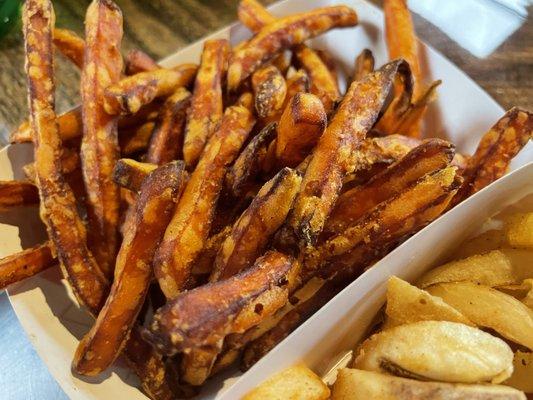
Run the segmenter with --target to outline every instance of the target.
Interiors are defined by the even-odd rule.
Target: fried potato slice
[[[304,365],[297,365],[279,372],[273,375],[243,397],[243,400],[261,400],[265,399],[276,400],[283,400],[287,399],[296,400],[325,400],[329,399],[330,391],[326,384],[312,371]]]
[[[120,49],[123,32],[123,22],[121,10],[111,1],[100,0],[92,3],[87,9],[85,25],[86,48],[80,86],[82,105],[83,135],[81,149],[82,171],[87,194],[88,234],[89,246],[102,270],[108,277],[112,276],[112,269],[118,246],[119,188],[111,179],[112,172],[119,155],[116,117],[108,115],[103,108],[104,89],[120,80],[123,64]]]
[[[125,71],[126,75],[134,75],[141,72],[152,71],[161,68],[149,55],[142,51],[137,49],[134,49],[128,53],[125,59]]]
[[[223,243],[215,259],[210,280],[212,282],[228,278],[248,268],[264,250],[272,235],[276,232],[286,219],[301,182],[301,178],[295,171],[288,168],[284,168],[261,188],[248,207],[235,223],[230,234]]]
[[[83,68],[84,58],[85,44],[84,40],[71,30],[58,28],[54,28],[53,35],[53,42],[56,48],[75,65],[80,68]]]
[[[117,184],[134,192],[138,192],[144,179],[154,170],[158,167],[155,164],[145,163],[130,159],[121,159],[116,162],[113,174],[113,179]]]
[[[521,213],[515,214],[506,219],[505,224],[505,238],[507,243],[512,247],[533,248],[533,211],[528,213]]]
[[[204,285],[180,294],[156,312],[146,337],[162,354],[171,355],[192,349],[213,347],[219,349],[225,336],[234,333],[241,333],[253,326],[265,316],[272,314],[288,301],[289,291],[295,287],[300,266],[293,258],[278,252],[271,251],[255,261],[254,266],[228,279]]]
[[[378,204],[402,192],[423,176],[446,167],[452,161],[455,151],[454,147],[451,143],[438,139],[431,139],[423,142],[394,164],[372,178],[366,183],[344,192],[338,199],[324,228],[325,233],[341,232]]]
[[[235,91],[243,80],[249,76],[265,62],[270,60],[280,52],[334,28],[353,26],[357,24],[357,16],[355,11],[345,6],[336,6],[315,9],[311,11],[281,18],[265,26],[250,40],[238,49],[234,50],[229,63],[227,79],[228,91]]]
[[[228,41],[224,39],[213,39],[205,41],[201,57],[201,61],[195,81],[191,107],[188,112],[183,147],[183,155],[187,167],[191,168],[195,166],[207,141],[219,124],[223,114],[222,82],[225,77],[230,50]]]
[[[255,102],[255,109],[259,118],[266,119],[280,113],[285,102],[285,98],[287,93],[287,85],[285,79],[276,66],[268,65],[255,71],[252,75],[251,79]]]
[[[511,296],[486,286],[468,282],[457,282],[453,283],[442,283],[427,288],[428,292],[443,299],[447,303],[459,311],[478,326],[490,328],[507,339],[533,350],[533,311],[518,300]]]
[[[73,365],[76,372],[90,376],[97,375],[111,365],[121,351],[143,303],[152,277],[151,261],[171,217],[173,209],[184,185],[184,163],[174,161],[151,172],[143,182],[133,212],[127,214],[132,220],[125,223],[131,228],[126,231],[116,262],[115,276],[108,299],[99,313],[95,323],[78,345],[74,358]]]
[[[504,232],[497,229],[490,229],[466,241],[458,248],[453,253],[453,258],[458,260],[476,255],[480,255],[500,248],[504,243]]]
[[[39,203],[39,194],[37,189],[33,182],[12,180],[13,181],[0,181],[0,211],[6,211],[14,207],[34,205]]]
[[[527,393],[533,393],[533,381],[531,378],[533,375],[533,353],[527,352],[518,351],[514,353],[513,366],[513,373],[510,378],[503,382],[504,384],[523,391]]]
[[[186,286],[191,274],[193,263],[203,248],[208,237],[219,194],[222,189],[223,181],[228,165],[233,162],[250,132],[255,122],[253,116],[246,108],[239,106],[227,107],[222,120],[219,129],[211,136],[175,210],[174,214],[155,257],[154,264],[155,274],[162,290],[168,299],[178,295]]]
[[[524,279],[533,277],[533,267],[528,259],[528,253],[524,251],[512,249],[498,249],[484,254],[476,255],[447,263],[429,271],[420,278],[417,285],[423,288],[440,283],[467,282],[494,287],[515,284],[520,284]]]
[[[355,58],[355,63],[353,76],[353,80],[360,80],[370,73],[374,71],[375,60],[372,51],[366,48],[361,51],[361,53]]]
[[[158,118],[151,135],[146,156],[146,162],[161,165],[177,159],[181,156],[182,151],[183,133],[187,110],[191,101],[191,95],[189,91],[184,88],[178,88],[165,102],[160,110]]]
[[[51,2],[47,0],[29,0],[23,6],[23,18],[26,58],[26,69],[28,80],[28,94],[30,114],[30,124],[34,142],[35,167],[41,207],[41,216],[47,227],[48,234],[56,249],[61,268],[79,303],[86,306],[92,313],[102,305],[108,290],[107,281],[87,247],[85,226],[78,214],[75,198],[61,171],[61,143],[56,122],[54,108],[54,94],[52,32],[55,17]]]
[[[320,99],[312,94],[306,93],[297,93],[289,101],[282,114],[278,125],[275,151],[279,164],[293,168],[303,161],[315,146],[326,127],[327,121],[326,113]]]
[[[19,252],[0,259],[0,291],[14,283],[35,275],[40,272],[56,264],[57,261],[51,250],[52,245],[49,241],[42,244],[37,245],[31,248],[25,249]]]
[[[191,84],[196,74],[198,67],[194,64],[183,64],[171,69],[159,69],[143,72],[123,78],[119,81],[108,86],[105,90],[103,101],[103,106],[106,112],[111,115],[122,114],[133,114],[139,111],[141,107],[152,102],[155,98],[172,94],[179,87],[185,87]]]
[[[387,320],[386,324],[388,328],[399,325],[408,324],[414,322],[430,320],[439,321],[448,321],[462,323],[468,325],[475,326],[472,322],[458,311],[439,298],[430,294],[423,290],[411,285],[407,282],[394,276],[388,279],[387,290],[387,296],[386,310]]]
[[[332,400],[365,400],[369,399],[392,400],[460,400],[465,399],[488,400],[526,400],[524,393],[503,385],[489,385],[457,384],[438,382],[426,382],[357,369],[344,368],[340,370],[332,391]]]
[[[504,341],[478,329],[460,323],[444,321],[421,321],[392,328],[373,335],[360,346],[358,355],[354,362],[354,368],[387,373],[403,377],[457,383],[499,383],[511,376],[513,354],[510,348]]]

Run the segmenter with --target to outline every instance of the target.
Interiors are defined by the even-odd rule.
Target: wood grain
[[[139,48],[156,58],[161,58],[202,37],[209,33],[221,28],[235,20],[238,0],[115,0],[123,11],[125,19],[123,49],[125,53],[134,48]],[[477,59],[452,41],[437,28],[414,14],[415,27],[419,36],[446,56],[473,79],[506,109],[516,105],[533,110],[533,23],[529,20],[489,57],[485,59]],[[0,145],[4,142],[8,132],[27,116],[26,94],[21,30],[17,29],[0,41],[0,85],[2,92],[0,99]],[[57,110],[62,111],[79,102],[79,73],[63,56],[58,56],[56,73],[57,85]],[[84,31],[83,20],[89,0],[54,0],[58,26],[74,30],[81,35]],[[265,4],[272,4],[273,0],[261,0]],[[372,0],[376,5],[381,5],[381,0]],[[533,6],[528,10],[533,13]]]

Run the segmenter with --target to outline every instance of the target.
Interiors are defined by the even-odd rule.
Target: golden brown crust
[[[318,8],[309,12],[293,15],[279,19],[263,27],[254,37],[241,47],[232,53],[228,69],[228,91],[235,91],[243,80],[245,79],[264,63],[272,58],[278,53],[333,28],[353,26],[357,24],[357,16],[355,11],[345,6]]]
[[[141,50],[135,49],[128,53],[125,59],[125,71],[126,75],[133,75],[141,72],[152,71],[161,68],[150,56]]]
[[[5,211],[14,207],[34,205],[39,203],[39,194],[37,188],[32,182],[26,181],[0,181],[0,211]]]
[[[56,264],[56,259],[53,255],[50,246],[52,246],[50,242],[47,242],[0,259],[0,290],[4,289],[8,286],[14,283],[35,275],[40,272]]]
[[[119,188],[111,179],[112,172],[119,155],[117,132],[117,118],[107,114],[102,106],[104,89],[119,80],[122,72],[122,57],[120,53],[120,45],[122,38],[122,14],[116,5],[110,0],[97,0],[88,7],[86,17],[86,42],[85,63],[82,72],[80,87],[82,102],[83,135],[81,149],[82,170],[87,194],[87,208],[89,228],[89,245],[101,269],[108,277],[112,276],[113,265],[118,246]]]
[[[234,160],[252,128],[255,121],[248,110],[240,106],[234,106],[226,109],[219,128],[210,138],[176,208],[175,212],[155,257],[154,265],[155,273],[162,290],[169,299],[178,295],[186,286],[190,277],[194,261],[204,246],[208,236],[219,194],[222,188],[224,176],[228,165]]]
[[[370,73],[374,71],[374,66],[375,62],[373,54],[371,50],[365,48],[361,52],[356,58],[354,72],[353,76],[353,80],[360,80]]]
[[[149,145],[152,134],[156,126],[156,121],[147,121],[138,126],[119,129],[119,136],[118,138],[121,157],[126,157],[137,156],[141,153],[145,152]]]
[[[74,32],[67,29],[55,28],[53,32],[53,42],[57,49],[74,64],[81,69],[83,67],[85,46],[85,41]]]
[[[103,105],[106,112],[112,115],[119,114],[134,114],[140,110],[143,106],[152,102],[155,98],[172,94],[179,87],[185,87],[191,84],[196,74],[197,68],[196,64],[183,64],[171,69],[160,69],[143,72],[130,76],[126,77],[119,81],[106,87],[103,100]]]
[[[190,92],[184,88],[179,88],[175,93],[166,100],[161,109],[152,134],[151,135],[146,156],[146,162],[161,165],[180,158],[182,150],[183,133],[187,108],[190,106],[191,96]]]
[[[114,279],[110,293],[93,326],[80,342],[75,354],[73,364],[75,370],[79,373],[90,376],[97,375],[111,365],[122,349],[144,301],[152,275],[151,261],[170,219],[176,202],[184,185],[184,163],[175,161],[152,171],[142,183],[133,211],[127,214],[130,221],[124,222],[131,228],[126,231],[116,262]]]
[[[193,95],[187,117],[183,147],[183,156],[188,168],[192,168],[197,162],[208,139],[214,132],[222,117],[223,113],[222,82],[225,76],[229,54],[229,45],[227,40],[220,39],[205,41],[200,64],[195,81]]]
[[[258,1],[254,0],[241,0],[239,3],[237,13],[239,21],[253,32],[256,33],[262,29],[266,25],[275,21],[275,17],[272,16],[269,11],[264,8]]]
[[[266,118],[271,117],[281,112],[287,92],[287,86],[284,78],[280,71],[273,64],[259,69],[253,73],[251,78],[253,91],[254,91],[255,107],[256,112],[259,118]]]
[[[134,192],[138,192],[144,179],[154,170],[157,168],[157,164],[145,163],[130,159],[123,158],[118,160],[113,171],[113,180],[119,185]]]

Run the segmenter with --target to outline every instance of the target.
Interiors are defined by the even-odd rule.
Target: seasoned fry
[[[243,80],[249,76],[265,62],[269,60],[282,51],[333,28],[353,26],[357,24],[357,16],[355,11],[345,6],[319,8],[312,11],[281,18],[261,29],[261,31],[240,48],[234,51],[231,57],[228,69],[227,85],[230,92],[235,91]]]
[[[264,26],[274,22],[276,19],[271,15],[269,11],[264,8],[258,1],[254,0],[241,0],[239,3],[237,13],[239,21],[253,32],[256,33],[260,31]]]
[[[253,112],[254,104],[254,98],[252,93],[250,92],[243,92],[238,98],[235,103],[235,105],[243,106],[251,112]]]
[[[35,185],[28,181],[0,181],[0,211],[6,211],[14,207],[34,205],[39,203],[39,194]]]
[[[301,183],[301,179],[295,171],[288,168],[284,168],[261,188],[250,205],[234,225],[231,232],[222,245],[215,259],[210,280],[212,282],[228,278],[248,268],[264,250],[271,237],[284,222]]]
[[[320,49],[311,49],[316,52],[324,64],[325,64],[333,78],[334,82],[338,85],[338,81],[337,62],[333,56],[332,57],[331,53],[326,50]]]
[[[83,39],[78,36],[75,32],[65,29],[55,28],[53,32],[53,42],[57,49],[74,64],[81,69],[83,67],[84,59],[85,43]]]
[[[140,50],[136,49],[128,53],[125,59],[125,69],[126,75],[134,75],[141,72],[152,71],[161,68],[149,55]]]
[[[173,209],[184,185],[184,166],[182,162],[173,162],[154,170],[142,183],[133,212],[127,215],[134,220],[126,223],[131,229],[126,232],[115,264],[115,275],[108,299],[99,314],[94,325],[79,343],[73,362],[74,368],[78,373],[91,376],[97,375],[108,367],[120,353],[144,301],[152,275],[151,261],[171,217]]]
[[[117,184],[134,192],[138,192],[144,179],[153,171],[157,168],[156,164],[145,163],[136,161],[131,159],[119,159],[116,164],[113,173],[113,179]]]
[[[226,183],[233,196],[239,197],[253,185],[254,180],[260,171],[261,165],[267,151],[269,144],[275,139],[277,123],[270,123],[259,132],[246,146],[237,158],[234,164],[230,169],[226,177]]]
[[[82,170],[87,194],[87,207],[89,227],[88,235],[90,248],[103,272],[109,277],[112,275],[112,269],[118,246],[119,188],[111,179],[112,172],[119,155],[116,117],[107,115],[102,106],[104,89],[120,79],[122,67],[122,57],[119,50],[123,32],[121,10],[110,0],[96,0],[87,8],[86,21],[86,51],[80,86],[82,102],[83,135],[81,149]]]
[[[131,156],[144,151],[148,148],[152,134],[156,126],[156,122],[152,121],[147,121],[141,125],[132,129],[132,128],[121,129],[119,136],[119,145],[121,152],[121,156]]]
[[[310,82],[309,77],[306,71],[302,69],[299,69],[290,74],[287,74],[287,91],[286,102],[284,106],[285,109],[286,105],[292,98],[295,95],[299,92],[309,92],[310,88]]]
[[[175,210],[175,212],[155,257],[154,265],[155,273],[162,290],[168,298],[175,298],[187,285],[194,261],[204,246],[208,236],[216,204],[222,185],[227,166],[234,160],[252,128],[255,122],[249,111],[240,105],[227,108],[218,130],[211,136]]]
[[[18,282],[26,278],[33,276],[57,263],[56,259],[52,254],[50,241],[42,244],[26,249],[14,254],[0,259],[0,291],[13,283]]]
[[[378,204],[402,192],[424,175],[443,168],[450,163],[454,155],[454,147],[451,143],[438,139],[430,139],[413,149],[399,161],[373,177],[365,184],[344,192],[338,199],[326,224],[324,230],[325,234],[337,232],[341,232]]]
[[[150,139],[146,156],[146,161],[150,163],[161,165],[169,162],[178,159],[181,154],[181,149],[183,138],[182,136],[186,117],[186,111],[190,104],[191,98],[191,93],[184,88],[179,88],[176,92],[165,101],[160,111],[159,116]]]
[[[267,118],[277,114],[281,111],[284,103],[287,92],[287,87],[286,82],[280,71],[274,65],[270,65],[259,69],[254,72],[251,79],[254,93],[255,107],[258,117],[263,118]]]
[[[363,80],[352,83],[338,110],[314,149],[311,160],[304,176],[301,190],[295,201],[295,205],[286,228],[295,235],[301,246],[305,247],[315,243],[336,200],[341,188],[343,178],[348,173],[352,172],[355,166],[353,154],[377,118],[391,88],[394,77],[398,74],[408,74],[408,66],[402,61],[396,61],[386,65],[379,70],[369,75]]]
[[[354,71],[353,80],[362,80],[365,76],[374,71],[375,60],[373,54],[371,50],[365,48],[361,52],[356,58]]]
[[[222,82],[225,76],[229,54],[229,45],[227,40],[218,39],[214,40],[207,40],[204,44],[200,66],[196,76],[190,110],[188,111],[183,148],[183,155],[187,167],[191,168],[195,166],[207,141],[217,127],[223,115]]]
[[[195,275],[208,275],[212,273],[213,263],[220,248],[226,239],[230,234],[232,230],[232,226],[228,225],[219,232],[210,236],[205,245],[201,253],[197,259],[194,268],[192,272]]]
[[[291,167],[295,167],[305,159],[317,142],[326,127],[327,119],[326,113],[322,104],[319,98],[311,94],[305,93],[297,93],[289,102],[285,108],[278,124],[275,153],[280,165]]]
[[[175,91],[178,87],[187,86],[191,84],[196,74],[197,68],[196,64],[183,64],[171,69],[159,69],[151,71],[142,72],[125,78],[117,82],[106,87],[103,100],[103,105],[106,112],[111,115],[122,114],[134,114],[143,106],[151,102],[158,97],[169,95]]]

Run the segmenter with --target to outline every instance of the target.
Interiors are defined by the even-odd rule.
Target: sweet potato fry
[[[186,112],[191,100],[191,95],[189,91],[184,88],[179,88],[175,93],[166,100],[162,107],[149,142],[148,149],[146,156],[146,161],[150,163],[161,165],[169,162],[178,159],[182,151],[183,132],[186,116]]]
[[[103,105],[106,112],[111,115],[122,114],[134,114],[143,106],[152,102],[155,98],[172,94],[179,87],[183,86],[185,87],[191,84],[196,74],[197,68],[196,64],[183,64],[171,69],[159,69],[151,71],[142,72],[131,76],[126,77],[119,81],[108,86],[105,90],[103,101]]]
[[[117,184],[134,192],[138,192],[144,179],[153,171],[157,168],[157,164],[145,163],[130,159],[119,159],[116,164],[113,173],[113,179]]]
[[[468,160],[467,167],[463,174],[464,178],[464,182],[454,201],[456,204],[477,192],[504,175],[511,160],[532,137],[533,131],[533,114],[519,108],[515,107],[505,113],[505,114],[482,138],[473,156]]]
[[[210,275],[212,271],[213,267],[213,263],[219,250],[226,239],[230,234],[232,230],[232,226],[228,225],[219,232],[216,233],[209,237],[201,253],[197,259],[194,268],[192,272],[195,275]]]
[[[263,28],[249,41],[240,48],[234,51],[230,59],[228,70],[228,91],[235,91],[243,80],[249,76],[265,62],[271,59],[282,51],[333,28],[353,26],[357,24],[357,15],[353,10],[345,6],[319,8],[308,12],[281,18]]]
[[[371,50],[365,48],[356,58],[354,72],[353,76],[353,80],[360,80],[370,73],[374,71],[375,60],[373,54]]]
[[[273,64],[259,69],[252,74],[252,86],[254,93],[255,107],[258,117],[263,118],[268,118],[278,113],[282,109],[287,91],[287,86],[284,78],[278,69]]]
[[[305,93],[297,93],[288,103],[283,112],[278,125],[275,152],[280,165],[291,167],[295,167],[305,159],[315,145],[326,127],[327,119],[326,113],[322,104],[319,98],[311,94]]]
[[[207,141],[217,127],[223,115],[222,82],[225,76],[229,54],[229,45],[227,40],[219,39],[205,41],[201,58],[201,62],[196,76],[190,110],[188,111],[183,148],[183,154],[185,162],[188,168],[193,168],[196,164]]]
[[[296,93],[301,92],[309,92],[310,88],[310,82],[309,77],[306,71],[302,69],[298,69],[293,73],[287,75],[287,89],[286,104]],[[285,103],[284,109],[286,105]]]
[[[86,231],[82,220],[78,215],[74,196],[61,171],[61,143],[55,119],[54,100],[52,30],[54,22],[54,15],[52,4],[47,0],[29,0],[24,4],[23,17],[26,58],[26,71],[28,76],[30,120],[31,129],[34,139],[35,166],[41,204],[41,217],[47,226],[48,234],[54,245],[63,272],[80,304],[85,306],[91,311],[98,310],[103,303],[108,289],[107,282],[86,244]]]
[[[6,211],[14,207],[34,205],[39,203],[39,194],[37,188],[32,182],[26,181],[0,181],[0,211]]]
[[[118,245],[119,189],[110,177],[119,154],[116,117],[106,114],[102,106],[105,88],[119,80],[122,72],[122,57],[119,50],[123,32],[121,10],[110,0],[99,0],[92,3],[87,10],[86,19],[86,49],[80,87],[82,103],[83,135],[81,149],[82,170],[87,194],[88,230],[89,246],[102,270],[107,276],[111,276]]]
[[[261,188],[250,205],[234,225],[231,232],[222,245],[214,262],[213,271],[210,278],[212,282],[228,278],[248,268],[263,251],[271,237],[284,222],[301,183],[301,179],[295,171],[288,168],[284,168]]]
[[[176,208],[175,212],[155,257],[154,265],[155,273],[161,288],[167,298],[174,298],[186,287],[191,274],[191,269],[196,258],[204,246],[208,236],[218,197],[222,188],[224,176],[228,165],[232,163],[249,134],[255,122],[250,112],[242,106],[233,106],[226,109],[219,128],[210,138]]]
[[[259,132],[246,146],[240,154],[226,176],[226,183],[230,191],[234,197],[239,197],[253,185],[255,179],[260,171],[262,161],[265,156],[268,146],[276,138],[276,123],[270,123]]]
[[[237,99],[235,103],[235,105],[242,106],[249,110],[251,112],[253,112],[254,106],[254,97],[252,93],[250,92],[243,92]]]
[[[237,12],[239,21],[244,25],[250,29],[254,33],[259,32],[264,26],[274,22],[276,18],[270,14],[270,12],[265,8],[256,0],[241,0],[239,3]]]
[[[313,49],[320,58],[324,64],[325,64],[333,78],[334,82],[338,83],[338,79],[337,62],[330,52],[326,50],[322,49]]]
[[[4,289],[8,286],[14,283],[35,275],[40,272],[56,264],[56,259],[52,254],[50,241],[21,251],[12,255],[0,259],[0,290]]]
[[[408,65],[402,61],[396,61],[387,64],[379,70],[369,75],[361,81],[355,81],[350,87],[331,122],[320,139],[312,154],[312,158],[306,170],[302,184],[302,188],[296,199],[293,211],[285,228],[292,231],[301,246],[311,245],[315,243],[334,204],[341,189],[342,181],[345,175],[352,172],[355,167],[355,159],[353,154],[374,123],[390,91],[395,77],[399,74],[408,74]]]
[[[125,69],[126,75],[134,75],[141,72],[152,71],[161,68],[149,55],[140,50],[136,49],[128,53],[125,59]]]
[[[94,376],[107,369],[120,353],[144,301],[152,275],[151,261],[171,217],[175,205],[184,185],[184,164],[180,162],[172,162],[152,171],[142,183],[133,212],[127,215],[134,220],[126,224],[131,228],[126,233],[116,260],[114,280],[110,293],[93,326],[80,342],[76,351],[73,364],[76,371],[84,375]]]
[[[156,121],[147,121],[139,126],[131,128],[124,128],[119,130],[119,147],[121,151],[121,156],[126,157],[136,155],[145,151],[148,147],[153,133],[156,126]]]
[[[53,43],[58,50],[75,65],[81,69],[83,67],[85,44],[84,40],[74,32],[67,29],[55,28],[53,32]]]
[[[452,160],[454,156],[454,147],[451,143],[438,139],[429,139],[412,150],[400,160],[372,178],[365,184],[344,192],[338,199],[329,218],[326,223],[324,230],[325,235],[342,232],[378,204],[404,191],[412,184],[425,175],[446,167]]]

